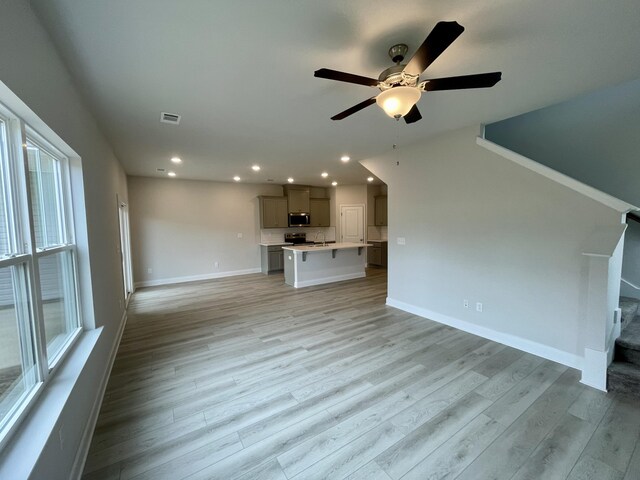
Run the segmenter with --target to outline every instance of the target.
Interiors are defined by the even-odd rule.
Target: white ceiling
[[[368,173],[357,161],[389,151],[396,141],[400,147],[451,129],[498,120],[562,101],[599,88],[640,78],[640,2],[636,0],[484,0],[391,1],[387,0],[221,0],[30,0],[34,8],[50,32],[126,170],[130,175],[157,176],[156,168],[174,169],[180,178],[230,181],[237,174],[245,181],[284,183],[289,175],[299,183],[317,185],[363,183]],[[380,72],[392,64],[386,53],[390,46],[400,42],[408,44],[410,56],[439,20],[457,20],[467,30],[432,64],[422,79],[501,70],[503,80],[491,89],[426,93],[419,104],[424,119],[414,124],[396,123],[374,105],[342,121],[330,121],[331,116],[375,94],[376,89],[314,78],[313,71],[324,67],[377,78]],[[183,118],[179,127],[159,123],[160,111],[180,114]],[[173,168],[168,159],[176,154],[184,159],[183,165]],[[338,160],[345,152],[353,158],[347,165]],[[257,174],[249,168],[256,163],[263,167]],[[319,176],[324,169],[331,174],[326,181]]]

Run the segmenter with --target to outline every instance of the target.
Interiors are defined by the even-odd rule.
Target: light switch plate
[[[405,237],[397,237],[397,244],[400,245],[404,245],[406,244],[406,240]]]

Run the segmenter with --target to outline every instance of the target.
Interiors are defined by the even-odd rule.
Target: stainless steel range
[[[287,242],[292,243],[295,245],[299,245],[309,243],[314,243],[312,242],[307,242],[305,233],[285,233],[284,237],[284,241]]]

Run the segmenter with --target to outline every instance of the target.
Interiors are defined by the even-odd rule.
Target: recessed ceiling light
[[[176,164],[180,164],[182,163],[182,159],[178,157],[172,157],[171,160],[172,163]]]
[[[261,167],[258,165],[254,165],[250,168],[252,168],[252,170],[257,171],[255,172],[260,171]]]
[[[337,181],[333,181],[331,185],[333,186],[337,186],[338,184],[338,182]]]
[[[322,174],[321,172],[321,176],[324,178],[328,177],[328,173],[327,172],[323,172]]]
[[[372,182],[374,181],[374,177],[368,177],[367,180],[368,182]]]
[[[341,157],[341,161],[346,163],[347,162],[350,160],[350,156],[346,155],[344,155]]]
[[[294,179],[290,177],[287,179],[288,183],[293,183],[294,181]]]
[[[234,181],[238,182],[242,179],[238,176],[234,176],[233,179]]]
[[[172,171],[170,171],[166,174],[170,177],[176,177],[176,173]]]

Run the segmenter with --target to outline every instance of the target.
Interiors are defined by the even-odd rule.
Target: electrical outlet
[[[219,268],[219,262],[216,261],[214,264],[215,269],[216,268]]]
[[[464,299],[463,302],[463,306],[468,309],[469,307],[469,301],[468,299]]]
[[[397,237],[397,244],[400,245],[404,245],[406,244],[406,240],[405,237]]]
[[[476,311],[478,312],[482,312],[483,310],[483,304],[481,302],[477,302],[476,305]]]
[[[148,274],[152,274],[153,273],[153,269],[152,268],[148,268],[147,271]]]
[[[238,239],[242,239],[243,238],[243,234],[241,233],[237,233],[237,237]]]

